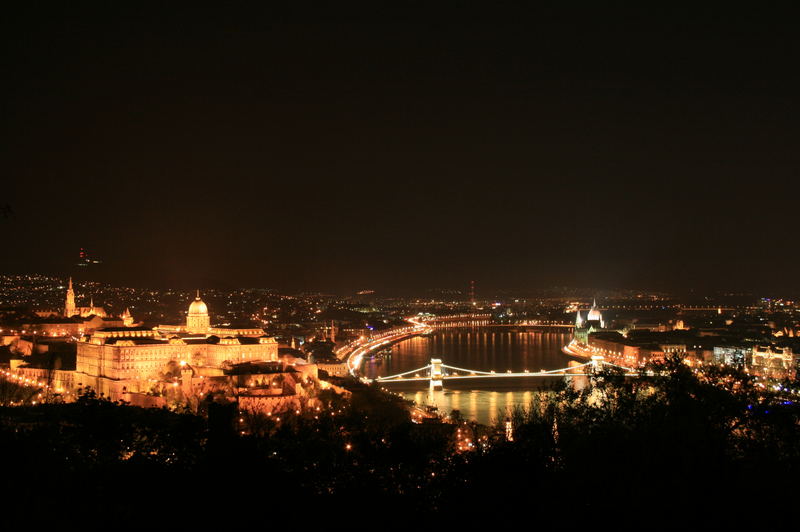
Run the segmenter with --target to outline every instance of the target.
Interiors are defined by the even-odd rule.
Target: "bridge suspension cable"
[[[635,372],[634,368],[630,368],[613,363],[604,361],[603,364],[605,366],[610,366],[618,368],[624,370],[628,372]]]
[[[429,365],[419,368],[401,373],[389,376],[379,377],[375,379],[380,381],[398,378],[401,378],[407,375],[412,374],[420,373],[422,371],[431,369],[430,363]]]
[[[471,370],[442,364],[442,367],[445,368],[457,371],[459,371],[476,374],[482,374],[489,375],[493,373],[489,372],[476,370]]]

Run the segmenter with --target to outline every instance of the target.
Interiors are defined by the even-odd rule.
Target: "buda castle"
[[[155,383],[178,378],[182,380],[220,375],[224,367],[247,362],[266,362],[278,360],[278,344],[275,338],[267,336],[261,328],[230,328],[212,327],[208,308],[198,294],[190,304],[185,325],[160,325],[154,328],[140,327],[108,327],[95,330],[92,334],[84,335],[78,343],[75,382],[83,386],[89,386],[113,399],[121,398],[127,393],[147,393]]]

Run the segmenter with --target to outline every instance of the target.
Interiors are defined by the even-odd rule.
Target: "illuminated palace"
[[[150,391],[154,383],[177,377],[187,378],[220,375],[223,367],[244,362],[273,361],[278,360],[278,344],[274,338],[266,336],[262,329],[239,329],[211,327],[208,306],[200,299],[199,292],[190,305],[185,325],[161,325],[155,328],[137,327],[111,327],[98,329],[78,342],[75,382],[85,386],[90,386],[113,399],[121,398],[127,393],[141,393]]]

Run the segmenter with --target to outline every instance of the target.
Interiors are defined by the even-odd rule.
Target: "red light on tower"
[[[82,246],[79,250],[79,259],[76,265],[79,266],[86,266],[98,264],[102,262],[96,258],[92,258],[89,253]]]

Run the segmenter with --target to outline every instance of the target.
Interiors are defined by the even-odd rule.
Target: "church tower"
[[[583,327],[583,320],[580,314],[580,310],[576,310],[575,328],[579,328]]]
[[[207,306],[200,298],[198,289],[196,298],[190,305],[187,317],[186,328],[187,332],[192,333],[207,333],[210,328],[210,318]]]
[[[134,320],[129,310],[130,309],[126,307],[125,311],[123,312],[121,316],[123,323],[125,327],[132,327],[134,324]]]
[[[77,313],[76,309],[75,298],[74,290],[73,289],[72,279],[70,276],[66,297],[65,307],[64,314],[65,317],[71,317]]]

